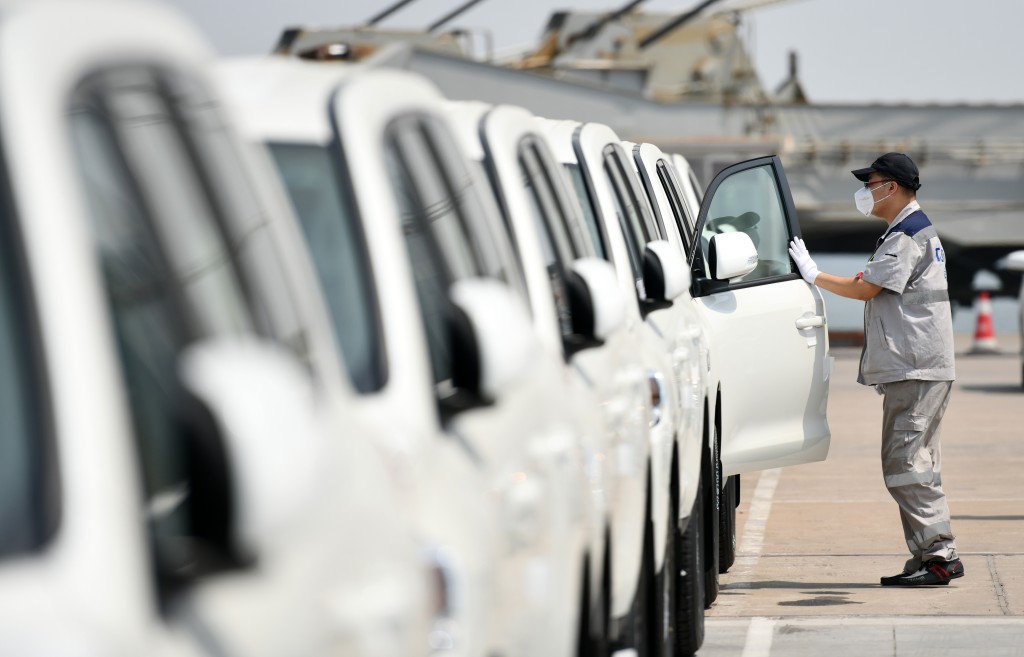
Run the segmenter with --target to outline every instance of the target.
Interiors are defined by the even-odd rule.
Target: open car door
[[[693,296],[710,332],[712,377],[721,384],[721,458],[725,475],[824,460],[831,439],[826,414],[831,359],[829,355],[824,300],[818,288],[803,281],[787,252],[790,239],[801,235],[791,194],[779,157],[771,156],[742,162],[724,169],[711,183],[701,205],[694,242],[688,255],[693,268]],[[742,238],[715,239],[722,234],[746,232],[757,251],[756,266],[751,253],[743,260],[747,273],[733,276],[723,264],[730,256],[729,248],[745,242]]]

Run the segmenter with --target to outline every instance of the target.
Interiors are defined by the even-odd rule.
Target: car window
[[[758,251],[758,265],[753,271],[733,282],[748,282],[793,273],[791,261],[788,256],[789,230],[781,193],[771,165],[765,165],[738,172],[724,179],[715,192],[702,229],[701,246],[705,263],[707,263],[709,240],[714,234],[741,231],[749,235]]]
[[[683,199],[681,189],[673,167],[663,160],[658,160],[656,167],[659,182],[664,190],[672,209],[673,217],[683,242],[684,252],[688,253],[692,240],[692,231],[693,221]]]
[[[453,278],[442,258],[430,227],[432,216],[429,212],[430,207],[424,200],[411,175],[411,164],[400,142],[418,139],[416,131],[398,126],[394,126],[384,148],[391,189],[399,211],[403,236],[413,272],[421,317],[426,335],[434,380],[438,396],[443,397],[451,393],[453,365],[449,331],[449,321],[452,311],[448,290]],[[465,263],[472,267],[472,258]]]
[[[239,142],[231,137],[217,106],[191,76],[167,74],[164,79],[180,128],[191,137],[187,145],[194,151],[194,165],[202,174],[211,204],[211,210],[220,221],[217,227],[241,276],[238,283],[247,296],[249,311],[266,335],[286,347],[303,363],[312,368],[307,320],[296,299],[306,291],[293,289],[293,281],[286,272],[279,238],[274,232],[274,217],[268,216],[263,196],[253,188],[247,160],[239,151]]]
[[[364,237],[360,229],[352,199],[346,188],[331,151],[325,146],[297,144],[270,144],[270,150],[300,221],[332,318],[335,337],[343,355],[349,375],[359,392],[367,392],[380,389],[385,380],[385,350],[381,336],[369,263],[367,259]]]
[[[214,480],[196,477],[224,454],[215,434],[197,433],[195,422],[208,422],[178,379],[178,358],[187,345],[205,337],[257,332],[233,259],[217,225],[208,191],[210,182],[201,178],[169,99],[149,75],[130,71],[99,76],[77,93],[69,116],[74,156],[90,212],[90,226],[99,261],[138,448],[146,510],[159,574],[166,579],[223,568],[230,555],[230,504],[224,479],[216,480],[212,489],[200,487]]]
[[[30,339],[29,310],[25,301],[25,291],[19,284],[13,218],[3,211],[0,215],[0,558],[37,549],[43,540],[44,482],[43,458],[46,438],[42,431],[39,377],[43,375],[32,361]]]
[[[532,140],[524,140],[519,146],[518,160],[523,183],[533,211],[534,225],[541,244],[545,265],[552,291],[560,330],[563,337],[573,334],[572,320],[566,278],[566,267],[575,259],[571,242],[550,181],[545,175]]]
[[[593,200],[588,189],[580,166],[576,163],[568,163],[563,166],[568,179],[578,199],[584,223],[595,253],[604,260],[610,259],[597,218]]]
[[[606,152],[604,160],[604,170],[612,189],[612,196],[615,206],[616,217],[625,239],[632,272],[639,298],[645,298],[642,272],[643,252],[646,245],[643,223],[640,218],[638,204],[631,193],[613,152]]]

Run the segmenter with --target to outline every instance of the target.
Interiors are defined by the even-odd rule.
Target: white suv
[[[348,421],[343,380],[313,382],[305,365],[330,337],[315,319],[317,299],[305,285],[300,242],[289,238],[267,190],[276,184],[242,158],[200,68],[212,55],[174,13],[146,3],[79,2],[6,5],[0,23],[0,141],[5,165],[0,178],[0,586],[0,654],[215,655],[367,655],[425,654],[430,605],[428,575],[406,528],[388,521],[399,509],[382,462],[360,444],[333,440],[341,420],[356,434],[366,430]]]
[[[449,121],[466,146],[466,151],[490,181],[526,278],[535,325],[549,351],[564,364],[571,394],[564,400],[588,420],[588,466],[594,515],[588,558],[590,574],[590,631],[599,646],[605,639],[609,582],[606,574],[613,569],[639,577],[641,558],[639,550],[647,524],[646,497],[649,423],[654,420],[651,394],[642,362],[636,358],[635,337],[626,327],[626,304],[611,263],[595,256],[591,242],[581,227],[579,207],[552,155],[547,140],[534,116],[522,108],[453,101],[448,103]]]
[[[690,303],[703,326],[710,350],[708,385],[712,398],[717,439],[715,468],[722,485],[718,507],[718,547],[710,556],[724,573],[736,558],[736,507],[739,503],[739,473],[822,460],[826,457],[830,439],[826,411],[830,362],[824,301],[819,290],[802,282],[787,253],[788,242],[801,233],[781,163],[774,157],[761,158],[727,167],[712,182],[700,208],[692,205],[693,192],[672,167],[680,158],[670,158],[650,143],[633,147],[634,157],[662,229],[675,246],[685,252],[695,278]]]
[[[331,307],[338,339],[368,411],[386,415],[392,425],[394,462],[411,464],[422,492],[418,526],[449,563],[449,645],[460,654],[560,655],[573,654],[584,587],[583,551],[587,516],[581,439],[572,414],[562,403],[566,387],[559,362],[541,348],[523,300],[523,282],[485,185],[471,169],[444,121],[440,94],[419,75],[339,64],[266,59],[225,63],[220,78],[234,89],[234,100],[252,141],[267,143],[296,206]]]

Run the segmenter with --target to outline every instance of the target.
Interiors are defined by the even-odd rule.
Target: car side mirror
[[[758,263],[758,255],[757,250],[749,235],[743,232],[730,232],[712,235],[708,249],[708,260],[709,268],[713,278],[717,280],[729,280],[749,273],[755,269]]]
[[[572,263],[568,279],[568,292],[574,333],[593,344],[601,344],[625,324],[625,296],[619,286],[614,266],[601,258],[589,257],[577,260]]]
[[[452,331],[453,342],[454,384],[456,388],[475,395],[482,404],[492,403],[531,368],[540,351],[540,345],[525,304],[502,282],[490,279],[462,279],[452,285],[449,295],[455,309]]]
[[[275,345],[250,338],[201,342],[186,349],[179,360],[179,375],[185,387],[207,410],[223,443],[226,471],[218,474],[229,480],[226,494],[232,506],[228,515],[233,521],[232,544],[244,557],[259,556],[261,547],[280,540],[296,517],[316,501],[320,469],[325,459],[327,433],[320,428],[314,401],[314,391],[308,373],[291,355]],[[194,492],[197,506],[205,504],[202,496]]]
[[[670,303],[683,294],[690,287],[691,274],[682,253],[669,242],[665,240],[648,242],[645,249],[643,263],[643,279],[647,300],[661,304]]]

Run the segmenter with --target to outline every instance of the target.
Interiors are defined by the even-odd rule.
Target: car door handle
[[[813,316],[811,317],[802,317],[796,320],[795,324],[797,328],[801,330],[825,326],[826,321],[824,316]]]

